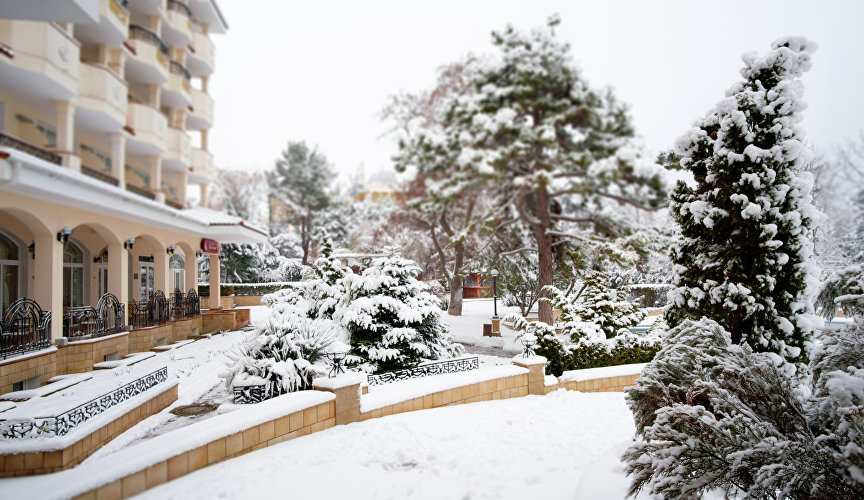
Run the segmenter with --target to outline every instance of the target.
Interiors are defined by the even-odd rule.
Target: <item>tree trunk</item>
[[[454,316],[461,316],[462,312],[463,296],[463,291],[461,275],[464,262],[464,246],[461,242],[454,245],[455,257],[453,271],[451,275],[450,286],[450,303],[448,309],[448,314]]]
[[[538,288],[537,292],[538,302],[538,320],[552,325],[552,307],[548,302],[538,300],[543,297],[549,297],[549,293],[544,288],[553,284],[553,258],[552,239],[548,232],[551,228],[551,221],[549,211],[549,202],[548,193],[545,186],[540,186],[536,193],[537,204],[536,215],[538,222],[535,228],[538,246]]]
[[[308,260],[310,241],[309,241],[307,225],[305,216],[301,216],[300,221],[300,228],[301,246],[303,254],[302,257],[302,261],[301,261],[303,265],[308,265]]]

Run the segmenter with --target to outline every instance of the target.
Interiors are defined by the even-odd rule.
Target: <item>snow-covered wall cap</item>
[[[512,358],[512,362],[519,365],[523,366],[540,365],[546,365],[547,360],[544,356],[534,355],[529,357],[525,357],[521,355],[517,355]]]
[[[578,370],[566,371],[559,378],[560,382],[581,381],[620,376],[636,375],[641,374],[642,370],[648,363],[641,363],[639,364],[630,364],[614,366],[594,368]]]
[[[365,373],[355,372],[348,372],[332,378],[321,377],[313,380],[313,387],[328,389],[335,389],[357,385],[367,382],[367,376]]]
[[[544,386],[548,387],[557,385],[559,382],[557,378],[553,375],[545,375],[544,378]]]

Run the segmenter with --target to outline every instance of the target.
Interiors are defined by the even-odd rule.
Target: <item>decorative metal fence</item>
[[[265,400],[265,385],[251,385],[249,386],[240,386],[232,387],[233,391],[233,400],[234,404],[253,404],[261,402]]]
[[[173,319],[181,319],[186,317],[186,311],[184,293],[179,291],[174,291],[171,295],[170,301],[171,315]]]
[[[384,384],[404,380],[442,374],[462,372],[479,369],[479,357],[471,357],[469,358],[459,358],[421,365],[413,368],[377,374],[371,374],[367,376],[368,384],[371,386]]]
[[[200,298],[194,288],[190,288],[186,295],[185,300],[184,298],[186,311],[185,312],[186,317],[196,316],[201,314],[200,311]]]
[[[25,420],[8,420],[0,419],[0,437],[7,439],[34,438],[58,436],[63,436],[79,425],[117,405],[152,388],[168,379],[168,372],[167,367],[163,367],[110,392],[79,405],[56,416],[38,417]]]
[[[125,322],[125,306],[112,294],[108,293],[102,296],[97,303],[96,309],[90,306],[80,306],[67,308],[64,312],[63,321],[63,335],[72,341],[104,336],[127,330]]]
[[[34,300],[22,297],[11,304],[0,322],[0,360],[17,355],[48,348],[51,344],[50,335],[51,315],[50,311],[44,312]]]
[[[131,301],[129,309],[130,323],[134,329],[152,326],[165,323],[170,320],[170,310],[169,303],[162,291],[157,291],[151,294],[148,301]]]

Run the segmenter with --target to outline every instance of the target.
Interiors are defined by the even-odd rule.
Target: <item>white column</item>
[[[185,207],[187,198],[186,194],[187,186],[187,181],[188,175],[186,171],[182,171],[177,173],[178,181],[178,202]]]
[[[208,184],[206,183],[199,184],[200,195],[199,206],[205,208],[207,207],[207,192]]]
[[[191,289],[195,289],[197,294],[198,270],[198,266],[197,255],[193,253],[190,255],[184,255],[185,261],[185,285],[186,290],[182,290],[185,292]]]
[[[111,142],[112,176],[119,180],[119,187],[124,190],[125,186],[125,146],[126,138],[123,133],[114,133],[109,134]]]
[[[209,259],[210,263],[209,270],[209,281],[210,287],[209,306],[210,310],[221,309],[221,298],[220,279],[221,269],[220,265],[219,254],[209,254]]]
[[[43,310],[51,312],[52,319],[50,336],[53,344],[62,334],[63,310],[63,244],[57,241],[55,234],[35,237],[34,284],[33,297]]]
[[[110,244],[107,246],[108,254],[108,291],[116,296],[119,302],[128,308],[129,298],[129,258],[122,242],[115,244]],[[125,324],[129,323],[124,317]]]
[[[162,158],[158,155],[149,155],[148,158],[150,170],[150,184],[149,186],[150,190],[156,194],[156,201],[160,203],[165,203],[165,195],[162,189]]]
[[[56,153],[62,156],[63,160],[63,166],[76,171],[80,171],[80,160],[74,152],[74,123],[75,105],[70,101],[54,101],[57,117],[56,149]]]

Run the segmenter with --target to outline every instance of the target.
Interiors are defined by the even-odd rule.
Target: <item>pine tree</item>
[[[302,252],[302,265],[308,265],[309,254],[318,222],[317,214],[328,207],[330,203],[328,189],[335,176],[325,156],[315,148],[311,149],[303,142],[289,142],[287,147],[276,162],[275,171],[270,178],[271,194],[281,206],[288,223],[292,225],[300,236]],[[271,234],[282,232],[277,220],[278,218],[275,213],[271,217]]]
[[[806,362],[805,344],[809,331],[803,316],[812,310],[805,296],[807,274],[806,262],[810,254],[807,234],[820,216],[810,203],[812,176],[801,172],[811,157],[797,127],[803,109],[801,75],[810,68],[811,43],[799,38],[777,40],[766,55],[744,54],[743,81],[734,85],[717,105],[676,143],[667,167],[691,171],[697,184],[694,188],[680,181],[672,197],[671,211],[683,234],[672,252],[674,278],[666,319],[672,327],[688,318],[696,320],[704,316],[719,322],[730,333],[733,344],[747,343],[756,352],[772,351],[793,362]]]
[[[636,304],[629,300],[629,293],[621,288],[611,288],[603,274],[598,272],[590,272],[584,279],[584,288],[581,295],[572,310],[572,314],[579,317],[581,321],[596,324],[607,339],[611,339],[622,329],[637,325],[647,314],[639,309]]]
[[[454,99],[447,113],[443,133],[429,138],[427,153],[441,155],[448,166],[451,189],[479,182],[491,184],[496,191],[486,222],[498,232],[507,226],[521,225],[532,235],[529,245],[508,249],[507,253],[536,252],[538,260],[538,295],[545,296],[546,287],[553,284],[555,265],[568,248],[577,250],[589,236],[618,236],[628,230],[601,208],[613,202],[653,210],[663,203],[665,193],[657,169],[646,164],[635,149],[626,147],[634,133],[625,107],[616,101],[611,91],[592,90],[572,62],[568,45],[557,41],[554,31],[560,20],[553,16],[546,28],[522,34],[511,27],[493,34],[493,43],[501,52],[496,60],[473,59],[465,70],[472,92],[464,92]],[[539,320],[551,324],[553,314],[548,303],[540,302]]]
[[[364,369],[374,372],[388,371],[412,367],[425,360],[434,360],[457,353],[461,346],[454,344],[441,321],[438,298],[426,291],[426,285],[416,279],[419,270],[412,261],[402,258],[396,248],[387,248],[388,257],[378,258],[360,275],[348,274],[345,278],[346,295],[341,306],[334,315],[351,334],[349,354],[361,363]]]

